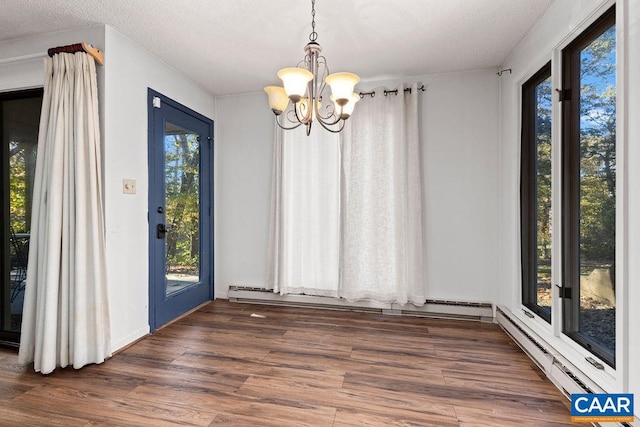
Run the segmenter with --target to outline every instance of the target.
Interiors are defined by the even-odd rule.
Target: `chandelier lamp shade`
[[[316,42],[317,34],[315,30],[315,0],[312,0],[312,31],[309,36],[310,42],[304,47],[305,57],[295,67],[283,68],[276,74],[282,81],[283,86],[268,86],[264,88],[268,96],[269,106],[275,115],[275,119],[278,126],[286,130],[294,129],[305,124],[307,136],[310,134],[311,126],[314,121],[319,122],[324,129],[336,133],[341,131],[344,127],[345,122],[353,113],[355,105],[361,97],[354,92],[354,87],[361,80],[355,73],[341,72],[330,74],[325,57],[321,55],[322,47]],[[331,90],[331,95],[327,97],[325,93],[328,85]]]

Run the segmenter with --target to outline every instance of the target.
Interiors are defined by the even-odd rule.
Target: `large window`
[[[522,303],[545,320],[551,322],[552,283],[551,274],[551,183],[551,120],[552,114],[551,63],[548,63],[523,85],[521,173],[522,273],[523,290],[522,295]]]
[[[563,178],[563,332],[609,364],[615,367],[615,216],[616,194],[616,49],[615,10],[613,7],[562,51],[563,71],[562,81],[563,91],[562,115],[563,123]]]
[[[561,51],[561,81],[552,81],[551,63],[547,64],[522,85],[521,193],[522,305],[548,322],[561,321],[557,329],[609,365],[615,367],[615,332],[616,294],[615,290],[616,202],[616,42],[615,7],[612,7]],[[556,141],[552,139],[551,122],[560,118],[561,128]],[[561,118],[552,115],[552,101],[560,103]],[[552,197],[552,182],[561,183],[559,197]],[[551,166],[553,153],[558,154],[558,170],[554,172]],[[561,266],[561,271],[551,271],[551,264]],[[552,224],[558,224],[562,230],[553,230]]]

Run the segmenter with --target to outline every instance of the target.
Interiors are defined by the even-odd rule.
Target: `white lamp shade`
[[[343,116],[349,116],[353,113],[356,103],[360,100],[360,96],[356,93],[352,93],[349,98],[348,102],[342,107],[336,102],[336,98],[332,94],[330,97],[331,100],[334,101],[336,114],[340,113],[342,117]]]
[[[268,96],[269,106],[274,112],[282,112],[286,109],[289,102],[289,99],[283,87],[277,86],[268,86],[264,88],[264,89]]]
[[[278,77],[283,81],[284,89],[288,97],[292,99],[294,102],[298,102],[305,94],[307,87],[307,83],[313,78],[313,74],[308,70],[296,67],[282,69],[277,73]]]
[[[356,84],[361,80],[356,74],[345,72],[340,72],[338,73],[333,73],[326,77],[325,81],[331,88],[332,94],[336,100],[343,99],[350,99]]]
[[[355,106],[356,103],[361,99],[359,94],[355,93],[352,93],[348,103],[344,106],[343,113],[346,114],[350,115],[353,113]]]

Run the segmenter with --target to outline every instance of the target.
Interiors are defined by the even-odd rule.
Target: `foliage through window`
[[[14,92],[0,93],[0,135],[2,154],[2,188],[0,192],[2,209],[0,234],[2,249],[2,262],[0,262],[0,276],[2,280],[0,290],[0,341],[18,342],[21,325],[31,227],[32,197],[35,176],[38,132],[43,93],[42,88]]]
[[[615,7],[614,6],[562,50],[561,87],[557,97],[552,89],[551,62],[546,65],[522,85],[521,188],[522,304],[547,322],[552,323],[552,309],[561,312],[557,319],[562,321],[562,332],[611,366],[615,368],[616,298],[615,285],[616,255],[616,47]],[[552,151],[552,99],[561,101],[561,147]],[[554,247],[552,225],[555,216],[562,229],[562,246]],[[561,180],[561,196],[557,208],[552,202],[552,179]],[[554,177],[552,166],[552,152],[561,153],[559,175]],[[558,282],[552,284],[552,258],[563,270],[554,273]],[[551,298],[555,293],[559,298],[555,301]],[[560,285],[556,293],[552,287]]]
[[[551,177],[551,122],[552,114],[551,65],[549,62],[523,85],[522,108],[521,194],[522,266],[522,303],[547,321],[551,322],[552,283],[551,274],[551,252],[552,248],[551,231],[551,216],[552,212],[551,197],[552,184]]]
[[[199,135],[167,122],[167,133],[164,141],[165,145],[166,216],[167,226],[170,231],[166,236],[166,254],[167,274],[172,277],[176,275],[191,277],[194,281],[198,281],[200,266],[200,209],[199,205],[200,193],[199,174],[200,139]]]
[[[616,135],[616,41],[615,8],[612,8],[563,50],[563,89],[566,99],[563,103],[563,267],[563,332],[610,365],[615,367],[615,315],[616,305],[615,282]]]

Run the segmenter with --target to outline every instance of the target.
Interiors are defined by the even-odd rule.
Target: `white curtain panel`
[[[304,126],[290,132],[276,128],[273,160],[270,232],[267,287],[281,294],[300,294],[337,297],[339,275],[339,232],[340,222],[339,209],[340,159],[339,136],[322,129],[318,123],[312,128],[310,136],[306,136]]]
[[[422,233],[420,158],[418,115],[418,103],[419,91],[414,84],[410,93],[399,87],[397,94],[391,93],[384,95],[384,88],[375,89],[376,96],[359,102],[349,124],[342,134],[342,176],[341,211],[342,223],[341,272],[339,295],[348,300],[366,299],[384,302],[421,305],[425,303]]]
[[[111,355],[109,312],[107,297],[104,228],[102,201],[101,167],[96,72],[94,59],[83,53],[61,53],[45,60],[45,85],[38,143],[37,163],[33,198],[32,225],[19,358],[22,364],[33,362],[35,371],[48,374],[58,367],[72,366],[77,369],[89,363],[100,363]]]

